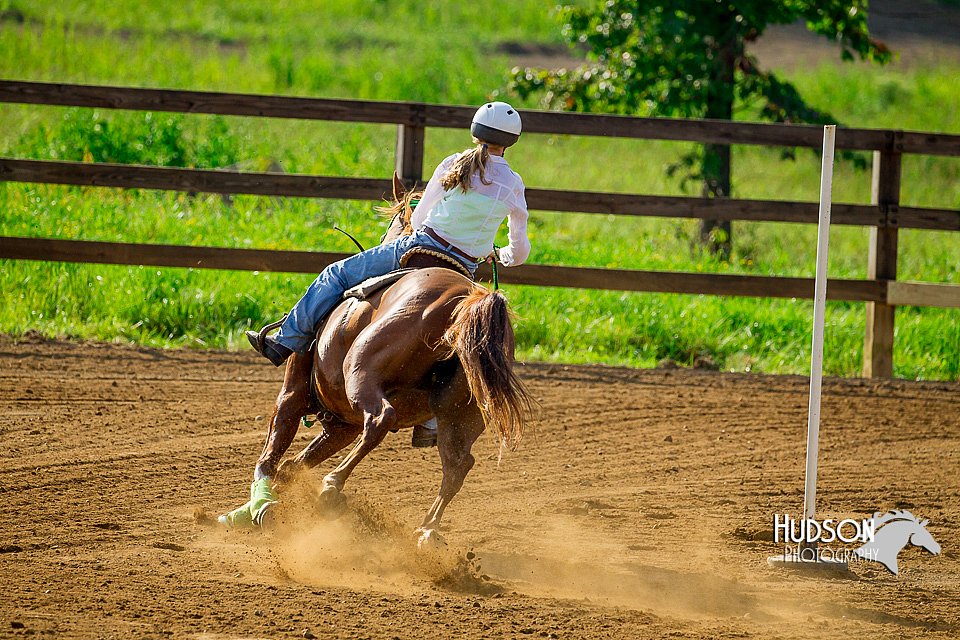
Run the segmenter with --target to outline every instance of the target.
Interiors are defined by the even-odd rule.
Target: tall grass
[[[554,45],[560,40],[539,2],[515,2],[494,13],[469,5],[418,3],[396,0],[258,5],[228,2],[14,2],[5,3],[23,22],[0,22],[0,76],[9,78],[452,103],[479,103],[500,85],[510,61],[501,45],[512,40]],[[520,316],[517,329],[521,358],[652,366],[666,357],[686,365],[708,357],[725,369],[801,373],[807,368],[811,305],[804,301],[601,292],[509,286],[507,293]],[[1,261],[0,266],[0,330],[17,334],[33,329],[48,334],[140,342],[155,345],[242,347],[242,330],[280,315],[299,295],[313,276]],[[395,130],[389,126],[13,106],[0,106],[0,155],[260,170],[278,164],[287,172],[386,177],[392,171]],[[218,196],[0,183],[0,233],[10,235],[245,247],[351,251],[351,243],[330,227],[347,227],[369,247],[382,231],[369,203],[239,196],[227,201]],[[812,276],[816,230],[810,225],[735,222],[735,251],[726,263],[697,250],[695,221],[537,212],[531,216],[532,262],[622,268]],[[905,70],[826,66],[792,76],[804,93],[851,125],[960,132],[960,114],[937,106],[957,101],[957,64]],[[662,194],[683,193],[664,169],[690,147],[681,143],[528,135],[508,155],[529,186]],[[897,317],[895,374],[911,378],[960,379],[960,311],[947,309],[900,308]],[[812,153],[800,152],[796,162],[781,161],[775,149],[734,147],[734,193],[737,197],[816,200],[820,162]],[[960,283],[960,233],[901,231],[898,276],[902,279]],[[904,160],[903,203],[913,206],[960,208],[960,160],[909,156]],[[829,303],[826,372],[854,376],[861,366],[863,304]],[[867,230],[836,226],[831,232],[830,277],[863,278],[866,272]],[[841,164],[834,183],[837,201],[867,202],[870,176]],[[426,143],[426,165],[470,143],[465,131],[429,130]]]

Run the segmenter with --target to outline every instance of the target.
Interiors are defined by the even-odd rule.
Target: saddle
[[[471,280],[475,280],[473,274],[457,259],[443,252],[423,247],[414,247],[406,252],[400,259],[400,267],[420,268],[437,267],[452,269]]]
[[[394,283],[409,273],[421,268],[438,267],[450,269],[472,280],[473,276],[465,266],[456,259],[441,252],[423,247],[414,247],[406,252],[400,259],[401,268],[386,274],[368,279],[343,293],[343,300],[352,298],[363,301],[381,289]]]

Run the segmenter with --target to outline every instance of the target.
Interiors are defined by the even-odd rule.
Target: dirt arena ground
[[[149,350],[110,345],[0,339],[0,576],[0,637],[285,638],[524,638],[959,637],[960,618],[960,384],[830,380],[825,385],[820,492],[821,517],[864,516],[901,507],[925,518],[944,552],[936,557],[910,545],[901,552],[899,578],[874,563],[856,563],[850,576],[807,576],[768,568],[766,557],[780,551],[772,541],[772,514],[801,510],[807,382],[803,377],[745,376],[705,372],[527,365],[521,373],[544,407],[535,433],[497,466],[495,442],[485,435],[475,449],[479,462],[448,511],[444,533],[451,547],[438,557],[414,553],[412,531],[435,496],[440,475],[436,450],[412,450],[408,432],[390,435],[346,485],[351,510],[333,522],[306,515],[298,526],[271,534],[231,534],[194,521],[197,508],[217,514],[243,502],[281,374],[250,354]],[[313,434],[298,435],[297,448]]]

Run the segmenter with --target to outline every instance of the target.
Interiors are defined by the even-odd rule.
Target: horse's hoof
[[[228,513],[218,516],[217,520],[219,524],[230,530],[239,530],[250,529],[254,527],[253,517],[250,510],[250,504],[248,503]]]
[[[418,550],[427,551],[442,549],[446,548],[447,544],[445,540],[436,529],[421,529],[416,530],[419,534],[417,542]]]
[[[317,497],[317,505],[321,512],[329,516],[334,516],[339,514],[345,506],[346,500],[341,491],[333,485],[326,485]]]
[[[251,486],[251,497],[249,501],[240,507],[226,514],[221,515],[217,519],[220,524],[231,530],[260,528],[263,516],[271,506],[276,504],[277,500],[270,478],[265,477],[253,482]]]
[[[276,508],[279,503],[272,501],[263,505],[253,517],[253,524],[264,530],[272,530],[278,522],[276,516],[277,512]]]

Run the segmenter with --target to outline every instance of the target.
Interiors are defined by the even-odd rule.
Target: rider
[[[481,106],[473,117],[471,131],[476,147],[445,158],[436,169],[416,207],[411,222],[415,233],[372,248],[330,265],[323,270],[291,310],[275,336],[267,336],[261,349],[257,331],[247,331],[246,335],[255,349],[277,366],[281,366],[293,352],[304,353],[314,338],[320,323],[342,298],[345,291],[368,279],[400,268],[399,261],[404,253],[416,246],[442,251],[464,264],[471,273],[492,253],[495,235],[504,218],[508,218],[509,244],[499,250],[498,261],[505,266],[521,265],[529,254],[530,244],[526,234],[527,212],[522,178],[510,168],[504,157],[505,150],[520,138],[521,120],[518,112],[505,102],[492,102]]]

